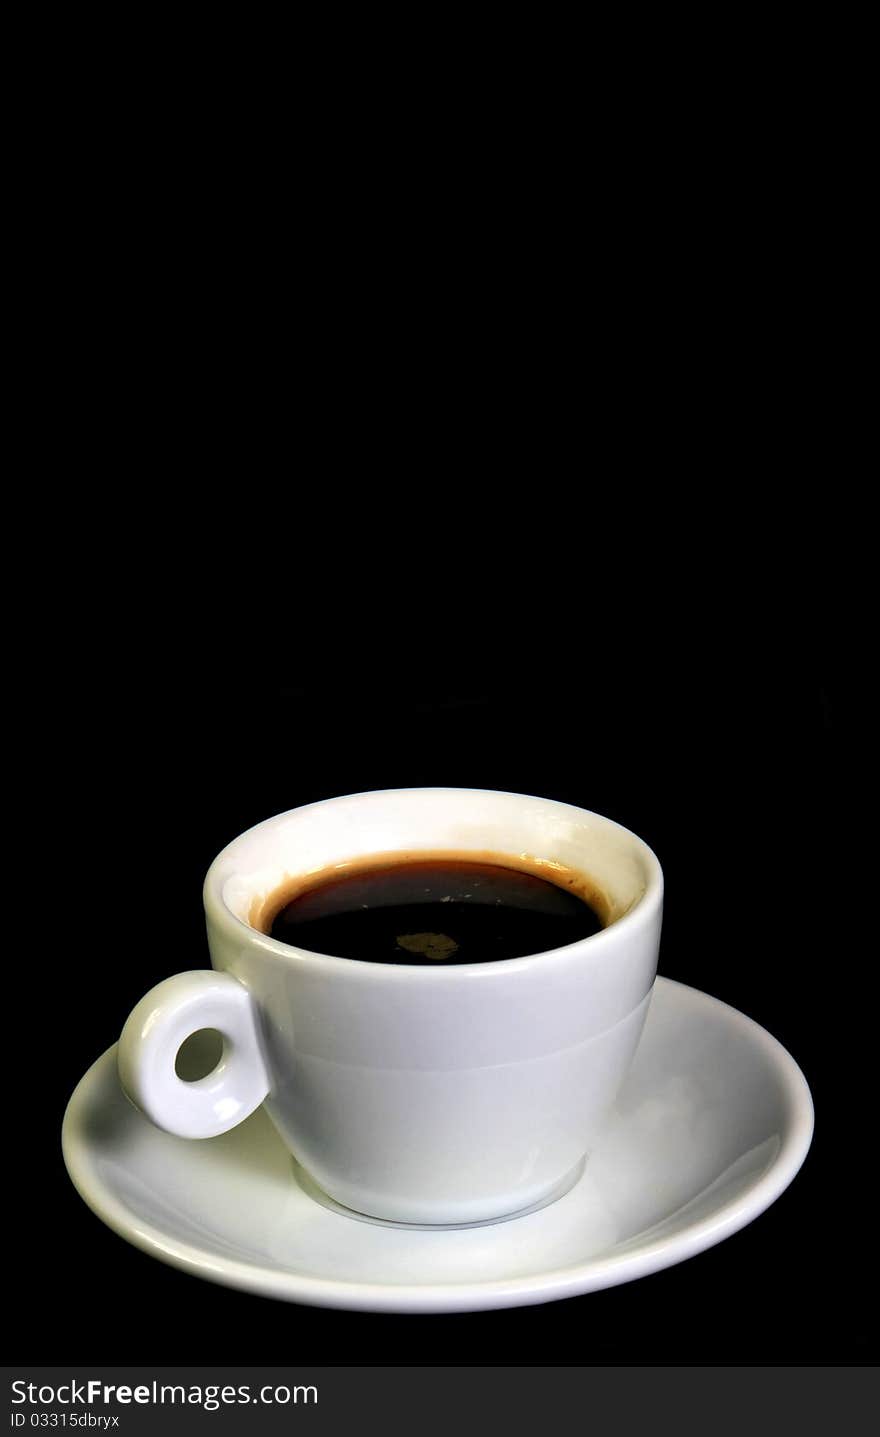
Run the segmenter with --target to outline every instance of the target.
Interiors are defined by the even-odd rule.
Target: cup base
[[[586,1161],[586,1155],[557,1183],[539,1200],[521,1209],[477,1221],[460,1223],[409,1223],[372,1216],[342,1205],[322,1190],[305,1168],[293,1157],[292,1162],[297,1183],[305,1194],[325,1208],[342,1216],[364,1223],[410,1231],[449,1231],[492,1226],[518,1219],[545,1208],[562,1197],[574,1187],[583,1173]]]

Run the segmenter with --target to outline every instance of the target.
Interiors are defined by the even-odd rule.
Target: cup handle
[[[134,1103],[159,1127],[182,1138],[208,1138],[228,1131],[248,1117],[266,1098],[270,1086],[261,1047],[254,1003],[247,989],[227,973],[199,970],[179,974],[158,984],[138,1003],[125,1023],[118,1046],[118,1071],[123,1088]],[[181,1045],[192,1034],[207,1027],[218,1030],[223,1039],[223,1052],[217,1067],[206,1076],[190,1083],[176,1074],[175,1061]]]

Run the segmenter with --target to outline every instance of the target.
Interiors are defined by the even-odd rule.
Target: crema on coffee
[[[604,926],[602,895],[583,877],[557,864],[535,862],[521,867],[501,856],[449,854],[386,855],[342,866],[283,885],[261,905],[256,926],[276,940],[312,952],[369,962],[433,967],[451,964],[480,964],[545,952],[591,936]]]

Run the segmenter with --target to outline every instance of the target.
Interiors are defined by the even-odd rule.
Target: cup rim
[[[632,830],[602,814],[561,800],[503,790],[442,786],[419,786],[404,788],[366,790],[332,796],[274,814],[236,835],[213,859],[203,883],[203,900],[207,919],[212,919],[239,943],[245,935],[252,946],[282,962],[313,967],[326,974],[348,975],[351,980],[378,980],[400,982],[449,982],[507,974],[519,970],[531,970],[538,961],[544,970],[549,960],[577,957],[579,961],[600,961],[616,947],[620,940],[651,924],[662,906],[664,886],[663,871],[654,850]],[[646,887],[631,909],[607,927],[576,941],[537,953],[485,963],[460,963],[432,968],[416,964],[385,964],[312,951],[279,941],[247,924],[227,906],[218,877],[218,869],[229,852],[241,839],[256,829],[298,813],[350,799],[405,793],[454,793],[480,795],[492,794],[529,801],[553,804],[596,819],[623,834],[636,845],[645,861]]]

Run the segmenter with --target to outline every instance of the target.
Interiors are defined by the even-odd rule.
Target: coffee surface
[[[426,966],[490,962],[544,952],[590,936],[602,929],[602,921],[563,869],[557,882],[523,871],[490,863],[432,857],[423,861],[400,861],[328,875],[283,901],[267,904],[268,921],[260,925],[274,938],[303,949],[334,956],[381,963]]]

